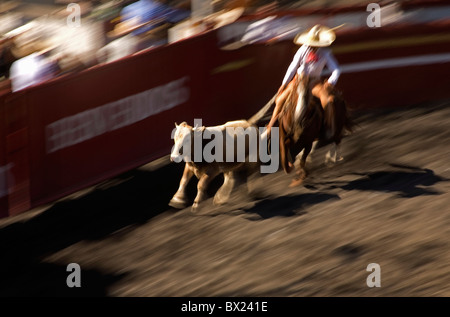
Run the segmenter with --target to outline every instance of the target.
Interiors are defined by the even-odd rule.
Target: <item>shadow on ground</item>
[[[83,270],[83,284],[89,286],[76,289],[71,289],[66,286],[66,279],[70,272],[66,272],[66,267],[44,262],[43,258],[83,240],[100,240],[116,233],[132,230],[157,215],[170,209],[167,204],[177,187],[177,177],[182,173],[182,166],[169,165],[154,171],[148,171],[137,169],[124,174],[113,180],[98,185],[90,192],[78,198],[62,200],[41,213],[27,220],[11,224],[0,228],[0,253],[2,257],[0,264],[0,296],[90,296],[104,296],[109,285],[121,279],[124,275],[106,275],[94,270]],[[159,181],[167,178],[175,181]]]
[[[325,202],[332,199],[340,199],[338,195],[318,192],[319,193],[310,193],[278,197],[271,199],[265,199],[258,202],[252,207],[245,210],[246,213],[259,215],[262,219],[266,219],[278,216],[288,217],[293,216],[297,216],[305,214],[308,207]]]
[[[386,170],[367,173],[350,173],[353,175],[363,176],[349,182],[339,181],[325,182],[317,183],[317,185],[326,185],[328,189],[339,188],[349,191],[355,190],[368,191],[376,191],[390,193],[396,193],[399,197],[408,198],[426,195],[438,195],[442,193],[432,188],[432,186],[440,182],[450,181],[450,180],[436,175],[432,170],[396,164],[389,164],[395,170]],[[313,185],[308,187],[315,188]]]

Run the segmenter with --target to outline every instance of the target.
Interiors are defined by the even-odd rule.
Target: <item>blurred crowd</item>
[[[233,0],[94,0],[89,1],[63,0],[47,0],[43,1],[25,0],[20,1],[12,0],[0,3],[0,90],[9,89],[16,91],[66,73],[78,71],[103,63],[108,63],[143,50],[153,48],[231,23],[247,12],[253,13],[259,10],[274,10],[279,6],[297,1]],[[47,10],[38,10],[36,4],[42,6],[45,2]]]

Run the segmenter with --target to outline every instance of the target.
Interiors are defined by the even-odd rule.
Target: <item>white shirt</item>
[[[327,66],[331,72],[331,75],[328,80],[329,84],[335,85],[341,73],[338,63],[328,48],[318,48],[314,54],[312,51],[312,47],[303,44],[296,53],[287,71],[282,83],[283,85],[289,83],[293,78],[296,72],[299,74],[304,73],[310,76],[310,78],[319,79],[325,66]]]
[[[14,92],[50,79],[55,76],[54,71],[54,66],[52,62],[51,62],[43,56],[37,53],[34,53],[27,56],[17,60],[11,65],[10,72],[10,77],[12,89],[13,93]]]

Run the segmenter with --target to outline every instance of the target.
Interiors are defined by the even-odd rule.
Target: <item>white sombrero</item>
[[[306,45],[314,47],[323,47],[330,46],[336,38],[335,32],[331,29],[325,26],[320,25],[316,25],[308,31],[297,34],[294,39],[294,43],[300,45],[306,44]]]

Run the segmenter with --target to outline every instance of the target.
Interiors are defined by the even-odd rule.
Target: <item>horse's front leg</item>
[[[179,209],[184,209],[187,205],[186,188],[194,173],[191,167],[187,164],[186,163],[185,167],[182,178],[181,178],[178,190],[177,191],[169,203],[169,206]]]
[[[311,150],[309,154],[306,159],[306,162],[309,164],[311,164],[313,160],[312,157],[316,150],[318,145],[318,140],[315,140],[312,145]],[[301,153],[304,153],[304,149],[303,152]]]
[[[201,202],[207,198],[207,189],[209,184],[212,180],[219,173],[204,173],[200,178],[197,187],[197,195],[192,206],[192,211],[197,211],[200,203]]]
[[[307,177],[306,162],[308,156],[311,151],[312,145],[312,143],[304,147],[303,153],[300,159],[299,165],[299,169],[296,171],[296,175],[292,182],[291,181],[290,187],[294,187],[302,184],[303,182],[306,178]]]
[[[290,161],[289,158],[289,153],[291,145],[291,141],[289,138],[285,138],[285,134],[284,129],[280,126],[279,133],[279,141],[280,159],[281,165],[284,170],[287,174],[291,172],[294,166],[293,165]]]

